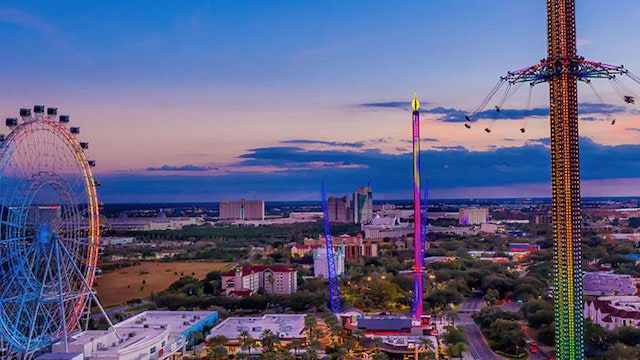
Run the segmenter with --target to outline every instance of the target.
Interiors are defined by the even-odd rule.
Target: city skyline
[[[522,90],[505,106],[512,121],[496,121],[490,134],[483,133],[481,125],[469,131],[462,126],[465,117],[507,69],[518,68],[546,55],[544,3],[498,1],[489,8],[480,3],[453,1],[446,4],[366,2],[298,4],[294,2],[225,4],[186,4],[149,2],[97,4],[32,2],[0,6],[0,30],[5,34],[4,53],[0,74],[5,80],[0,99],[0,116],[15,116],[15,109],[41,103],[70,114],[73,126],[81,126],[81,140],[90,142],[89,156],[98,162],[94,173],[103,186],[98,190],[102,202],[215,201],[240,197],[270,200],[318,200],[320,181],[324,180],[329,194],[349,193],[356,185],[371,182],[377,199],[411,198],[411,150],[407,114],[411,107],[407,100],[415,89],[423,104],[422,178],[429,180],[431,198],[484,197],[550,197],[549,140],[547,86],[536,87],[531,109],[525,109],[526,93]],[[640,120],[636,109],[621,102],[606,83],[596,84],[604,104],[585,86],[580,87],[582,196],[639,196],[640,165],[638,161]],[[610,14],[606,5],[590,2],[577,4],[578,55],[623,65],[640,74],[639,56],[624,36],[640,16],[640,5],[626,0],[623,13]],[[526,134],[517,131],[528,117]]]

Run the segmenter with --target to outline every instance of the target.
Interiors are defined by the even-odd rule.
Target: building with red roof
[[[640,297],[636,296],[608,296],[606,297],[600,297],[595,300],[589,300],[585,301],[584,317],[591,319],[593,323],[601,326],[609,330],[622,326],[628,326],[640,328]]]
[[[224,293],[230,296],[248,296],[263,288],[266,293],[281,294],[291,294],[297,291],[297,271],[290,267],[274,266],[244,266],[236,265],[230,270],[222,275],[222,289]]]

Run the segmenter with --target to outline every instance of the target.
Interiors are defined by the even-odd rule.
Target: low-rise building
[[[223,292],[228,295],[241,296],[248,296],[263,288],[266,293],[283,294],[291,294],[297,291],[297,271],[290,267],[272,266],[244,266],[236,265],[230,270],[222,275],[221,279]]]
[[[361,233],[356,236],[342,235],[333,237],[332,241],[335,252],[341,247],[344,247],[345,259],[348,261],[359,261],[361,257],[378,257],[378,243],[370,240],[363,240]],[[306,238],[303,243],[306,245],[317,245],[321,246],[325,244],[324,236],[320,236],[318,240]]]
[[[603,295],[635,295],[637,291],[633,278],[627,274],[615,274],[604,272],[585,272],[583,278],[583,287],[584,295],[602,296]]]
[[[251,354],[260,354],[262,351],[262,346],[260,340],[265,330],[269,330],[279,338],[281,345],[290,346],[292,340],[296,339],[300,341],[302,349],[306,348],[307,342],[307,338],[304,329],[304,314],[267,314],[261,317],[230,317],[226,319],[212,329],[206,339],[221,335],[227,338],[227,342],[225,345],[229,354],[236,354],[240,352],[249,352],[241,348],[245,337],[242,336],[248,333],[256,342],[250,350]],[[292,349],[299,352],[300,349]]]
[[[136,217],[132,218],[108,218],[105,226],[109,229],[115,231],[142,231],[165,230],[178,230],[185,226],[194,225],[200,225],[204,223],[203,219],[199,217]]]
[[[488,208],[477,208],[471,207],[469,208],[463,208],[459,210],[459,223],[462,225],[475,225],[484,223],[489,221],[489,212]]]
[[[310,254],[316,249],[320,248],[323,245],[317,244],[310,245],[300,244],[296,244],[292,246],[291,251],[291,256],[294,257],[303,257]]]
[[[71,336],[68,340],[68,352],[82,354],[84,359],[114,360],[131,360],[144,359],[163,360],[179,353],[184,354],[190,332],[201,331],[206,327],[215,324],[218,319],[218,313],[214,311],[147,311],[114,325],[115,329],[101,330],[87,330]],[[65,353],[65,343],[57,342],[52,347],[52,353]]]

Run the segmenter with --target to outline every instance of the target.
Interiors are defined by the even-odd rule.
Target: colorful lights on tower
[[[576,54],[575,9],[574,0],[547,0],[548,37],[548,61],[555,65],[556,73],[549,78],[550,100],[552,190],[554,256],[554,301],[555,331],[557,359],[572,360],[584,359],[583,311],[584,307],[583,296],[581,260],[582,256],[581,245],[581,213],[577,84],[577,75],[574,71],[576,63],[580,60]]]
[[[420,173],[420,116],[419,111],[420,103],[415,92],[412,104],[413,111],[412,116],[413,142],[413,153],[414,209],[414,288],[412,308],[412,312],[415,320],[421,321],[423,306],[423,243],[421,238],[422,232],[420,186],[421,186]]]
[[[508,72],[474,112],[466,116],[465,128],[470,129],[473,116],[493,97],[502,84],[514,85],[520,83],[528,83],[531,87],[544,82],[549,82],[551,145],[551,162],[554,258],[553,269],[556,358],[560,360],[584,360],[584,336],[582,268],[580,177],[577,80],[589,84],[592,79],[603,79],[614,80],[620,75],[626,75],[634,81],[640,84],[640,78],[632,74],[622,66],[616,66],[586,60],[576,54],[575,5],[574,0],[547,0],[548,42],[548,57],[537,64],[515,71]],[[622,98],[625,103],[634,103],[634,96],[627,95]],[[500,111],[500,106],[496,106],[496,110]]]

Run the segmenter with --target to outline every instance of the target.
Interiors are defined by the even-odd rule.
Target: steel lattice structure
[[[339,289],[339,282],[336,268],[335,255],[330,227],[324,182],[321,182],[321,190],[323,214],[323,221],[327,262],[328,271],[327,273],[329,285],[329,299],[331,312],[335,314],[342,312]]]
[[[92,288],[98,256],[99,230],[99,214],[96,188],[91,169],[95,162],[86,159],[84,151],[88,144],[79,142],[75,135],[79,133],[79,128],[66,128],[69,117],[61,115],[58,120],[56,108],[48,108],[45,115],[44,106],[36,105],[32,114],[30,109],[20,110],[21,119],[8,118],[6,123],[12,130],[0,147],[0,335],[21,358],[31,358],[35,352],[58,341],[63,341],[66,348],[68,335],[80,328],[80,320],[91,299],[95,298]]]

